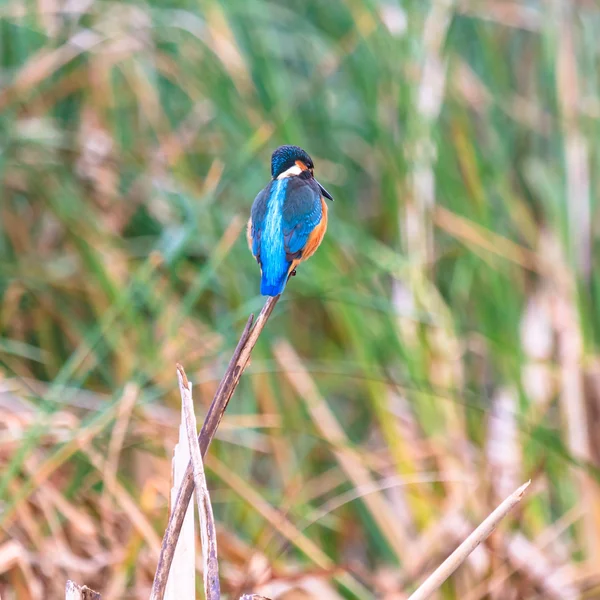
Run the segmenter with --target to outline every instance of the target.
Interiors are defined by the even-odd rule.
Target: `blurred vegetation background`
[[[600,8],[595,0],[446,0],[216,1],[4,0],[0,5],[0,594],[6,599],[62,598],[67,577],[91,586],[108,598],[147,598],[167,517],[171,459],[180,413],[174,362],[181,361],[195,385],[198,419],[202,419],[248,315],[262,306],[258,269],[245,244],[244,227],[253,198],[268,180],[270,153],[283,142],[303,146],[315,160],[317,177],[334,196],[326,240],[315,257],[301,267],[276,308],[209,453],[207,468],[219,531],[222,586],[230,598],[252,589],[277,598],[403,598],[512,490],[531,477],[533,484],[524,504],[453,577],[437,595],[447,599],[600,598],[600,272],[596,265],[600,252]]]

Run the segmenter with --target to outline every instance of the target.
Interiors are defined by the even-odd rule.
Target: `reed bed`
[[[270,152],[281,143],[296,143],[312,154],[319,178],[336,199],[330,210],[329,231],[319,252],[298,270],[272,314],[204,462],[218,535],[221,593],[232,599],[251,592],[274,598],[406,598],[513,489],[532,479],[526,498],[439,590],[438,599],[591,599],[600,597],[600,147],[600,9],[595,1],[476,0],[281,2],[222,0],[147,2],[6,0],[0,4],[0,594],[4,600],[64,598],[67,578],[97,590],[104,598],[148,598],[168,517],[172,452],[178,436],[180,401],[174,367],[179,360],[193,383],[198,422],[202,422],[249,314],[262,308],[258,270],[246,246],[244,228],[255,193],[268,181]]]

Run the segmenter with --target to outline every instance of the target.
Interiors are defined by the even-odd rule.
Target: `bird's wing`
[[[322,212],[321,195],[318,188],[313,180],[304,180],[298,177],[294,177],[289,180],[285,203],[283,207],[282,221],[285,251],[287,260],[292,260],[300,257],[303,250],[311,233],[320,222],[322,218]]]
[[[262,232],[267,209],[267,205],[271,183],[269,183],[264,189],[259,192],[254,201],[252,207],[248,233],[251,244],[251,252],[260,264],[261,232]]]

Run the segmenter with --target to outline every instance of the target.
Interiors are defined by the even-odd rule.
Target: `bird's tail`
[[[270,276],[270,277],[264,272],[262,273],[261,282],[261,294],[264,296],[276,296],[282,293],[286,285],[288,277],[288,273],[286,269],[281,276],[274,277]]]

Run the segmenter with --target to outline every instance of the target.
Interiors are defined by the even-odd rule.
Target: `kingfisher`
[[[327,205],[325,199],[333,201],[332,197],[314,177],[314,164],[308,153],[298,146],[284,145],[274,151],[271,158],[271,181],[258,194],[253,203],[247,229],[248,244],[261,269],[261,294],[265,296],[277,296],[282,293],[290,276],[296,275],[296,267],[315,253],[323,238],[327,227]]]

